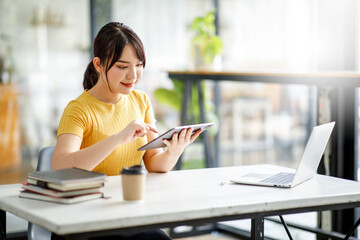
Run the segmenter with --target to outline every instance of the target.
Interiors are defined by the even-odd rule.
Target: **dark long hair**
[[[98,57],[102,65],[106,67],[105,75],[106,77],[106,81],[108,81],[107,77],[107,73],[110,68],[118,61],[122,54],[124,48],[126,44],[131,44],[134,48],[137,56],[140,61],[142,61],[144,68],[145,66],[146,58],[144,48],[142,42],[135,32],[129,27],[122,23],[116,22],[110,22],[101,28],[96,37],[94,41],[93,49],[94,53],[94,57]],[[99,75],[94,66],[92,60],[88,65],[86,70],[84,74],[83,85],[84,89],[90,89],[98,82]]]

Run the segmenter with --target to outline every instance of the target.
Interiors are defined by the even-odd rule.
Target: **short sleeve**
[[[59,124],[57,136],[58,137],[62,134],[71,133],[69,134],[74,134],[82,138],[83,138],[84,133],[86,126],[86,115],[83,111],[81,107],[76,101],[71,101],[67,106],[64,111]]]

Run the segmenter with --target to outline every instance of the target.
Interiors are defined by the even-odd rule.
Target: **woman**
[[[97,35],[94,41],[94,58],[89,64],[84,75],[83,85],[85,90],[78,98],[70,102],[65,109],[59,124],[56,145],[52,160],[52,169],[75,167],[100,172],[110,175],[118,175],[123,167],[141,164],[142,158],[148,172],[166,172],[172,169],[186,146],[193,142],[200,135],[201,129],[192,135],[192,129],[184,130],[178,134],[174,134],[171,140],[164,140],[168,150],[154,149],[143,151],[136,150],[159,135],[155,127],[155,120],[149,98],[145,93],[134,88],[142,76],[146,61],[143,45],[140,39],[130,28],[123,24],[115,22],[111,22],[104,26]],[[161,239],[158,235],[156,239]]]

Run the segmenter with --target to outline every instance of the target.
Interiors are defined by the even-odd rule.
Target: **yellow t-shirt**
[[[57,136],[66,133],[74,134],[82,138],[81,149],[88,147],[122,130],[131,122],[136,119],[143,121],[147,123],[154,124],[155,120],[149,97],[144,92],[137,90],[133,90],[131,94],[122,96],[120,100],[115,104],[110,104],[102,102],[94,97],[85,90],[77,99],[70,102],[65,109],[60,121]],[[142,158],[145,152],[136,150],[147,142],[146,136],[137,139],[129,143],[119,145],[112,153],[93,169],[93,171],[104,173],[108,175],[118,175],[123,167],[141,164]]]

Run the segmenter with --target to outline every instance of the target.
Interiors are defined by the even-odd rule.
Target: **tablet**
[[[179,133],[181,130],[190,128],[191,126],[193,129],[193,133],[200,129],[204,130],[203,131],[210,127],[214,125],[214,123],[203,123],[201,124],[187,125],[175,127],[162,134],[158,137],[154,139],[138,149],[138,151],[140,151],[157,148],[165,147],[167,146],[163,143],[163,139],[171,139],[172,135],[176,132]]]

